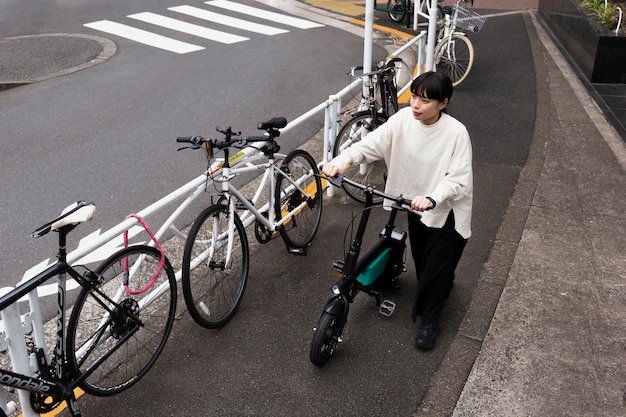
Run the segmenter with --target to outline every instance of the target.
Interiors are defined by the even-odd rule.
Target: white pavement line
[[[231,44],[249,40],[249,38],[209,28],[149,12],[144,12],[126,16],[129,18],[145,22],[170,29],[218,42],[225,44]]]
[[[228,16],[192,6],[184,5],[168,8],[169,10],[219,24],[257,33],[268,35],[275,35],[289,32],[287,30],[260,24]]]
[[[179,54],[183,54],[197,51],[205,49],[204,47],[179,41],[150,32],[115,22],[106,20],[103,20],[85,24],[83,26],[93,29],[108,33],[138,42],[144,44]]]
[[[303,29],[308,29],[320,27],[324,27],[321,24],[303,19],[288,16],[281,14],[233,2],[228,0],[212,0],[210,1],[206,1],[205,4],[233,11],[268,20]]]

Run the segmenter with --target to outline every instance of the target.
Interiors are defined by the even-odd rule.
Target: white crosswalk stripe
[[[274,35],[288,32],[287,30],[260,24],[232,17],[187,5],[172,7],[167,10],[169,10],[212,22],[244,30],[267,35]]]
[[[323,26],[323,25],[303,19],[292,17],[242,4],[227,0],[213,0],[204,2],[206,4],[226,9],[248,15],[261,18],[272,21],[303,29],[309,29]]]
[[[244,37],[212,29],[178,20],[164,16],[149,12],[145,12],[127,16],[127,17],[178,31],[222,43],[229,44],[249,40],[249,38]]]
[[[144,12],[127,15],[129,19],[146,23],[154,26],[156,31],[163,28],[219,43],[226,44],[232,44],[249,40],[249,37],[223,31],[229,27],[241,31],[270,36],[288,33],[287,29],[255,22],[248,18],[265,20],[282,25],[304,30],[322,27],[325,25],[303,19],[289,16],[259,8],[246,5],[227,0],[212,0],[204,2],[210,8],[214,7],[220,10],[230,12],[231,15],[216,12],[203,8],[186,5],[171,7],[166,10],[180,14],[174,18],[152,12]],[[143,44],[175,53],[182,54],[204,50],[205,46],[198,45],[173,39],[170,32],[167,37],[148,30],[136,28],[131,25],[105,20],[83,24],[86,27],[111,34]],[[200,24],[186,22],[182,19],[187,16],[219,25],[218,29],[206,27]],[[233,17],[232,13],[244,15],[245,18]]]
[[[204,47],[183,42],[163,36],[147,31],[139,29],[126,25],[106,20],[99,21],[86,24],[84,26],[97,30],[133,40],[140,43],[177,53],[182,54],[193,52],[205,49]]]

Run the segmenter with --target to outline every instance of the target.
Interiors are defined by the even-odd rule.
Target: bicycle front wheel
[[[275,195],[275,213],[276,221],[285,220],[282,226],[283,230],[281,234],[288,245],[293,248],[303,248],[311,243],[318,229],[321,220],[323,191],[318,168],[313,157],[307,152],[303,150],[294,150],[285,157],[280,169],[286,176],[278,174]]]
[[[467,77],[473,65],[474,59],[474,48],[468,37],[462,34],[454,33],[452,36],[444,38],[441,42],[438,43],[434,51],[434,63],[437,72],[442,72],[449,76],[453,83],[454,87],[460,85]]]
[[[343,330],[343,325],[337,316],[325,310],[320,317],[317,326],[314,331],[314,335],[311,343],[309,355],[310,361],[317,366],[323,366],[330,358],[338,346]],[[335,309],[335,305],[343,302],[336,298],[330,306],[329,310]]]
[[[364,113],[356,116],[351,119],[343,126],[338,135],[333,148],[333,155],[334,157],[353,144],[360,141],[370,132],[374,130],[387,121],[387,118],[378,114],[375,121],[370,113]],[[383,160],[363,165],[356,165],[348,167],[343,173],[344,177],[364,185],[370,185],[380,190],[384,190],[385,184],[385,176],[386,166]],[[343,187],[347,194],[354,199],[365,204],[365,195],[363,190],[344,183]],[[382,201],[381,197],[374,196],[374,202],[378,203]]]
[[[70,369],[76,374],[81,374],[84,379],[80,384],[84,391],[97,396],[110,396],[129,388],[145,375],[163,350],[174,320],[177,296],[175,274],[167,258],[159,271],[161,255],[157,249],[142,245],[122,249],[103,262],[95,271],[94,276],[85,278],[89,283],[83,287],[73,308],[68,325],[67,351]],[[126,282],[129,289],[123,288]]]
[[[194,222],[185,245],[182,266],[182,285],[185,302],[191,316],[200,326],[211,329],[225,325],[235,313],[242,299],[248,277],[249,263],[249,250],[247,238],[242,222],[235,212],[231,213],[228,205],[218,204],[209,207],[202,212]]]

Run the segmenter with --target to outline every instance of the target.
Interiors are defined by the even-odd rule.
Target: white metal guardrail
[[[21,315],[17,303],[1,311],[0,332],[0,353],[8,351],[14,372],[26,374],[37,372],[36,361],[32,361],[27,350],[25,335],[31,335],[38,346],[46,346],[44,328],[39,300],[40,296],[56,293],[56,283],[42,286],[28,294],[22,301],[28,301],[27,313]],[[82,239],[77,248],[67,255],[68,265],[85,264],[105,259],[123,245],[123,235],[127,230],[130,237],[135,236],[144,230],[136,218],[131,217],[103,233],[98,230]],[[163,212],[175,203],[182,200],[154,235],[159,240],[169,231],[179,238],[186,238],[173,223],[197,197],[205,192],[208,173],[214,174],[220,171],[220,163],[215,163],[209,170],[196,178],[137,213],[139,217],[146,219]],[[324,110],[324,144],[321,164],[332,159],[332,149],[340,127],[340,114],[343,100],[362,84],[362,79],[358,78],[324,102],[290,122],[281,132],[285,133]],[[418,47],[417,57],[418,74],[424,67],[426,33],[424,31],[390,56],[398,56],[416,43]],[[0,389],[0,408],[8,415],[17,411],[19,406],[13,401],[7,402],[4,389]],[[23,284],[48,266],[47,259],[26,272],[18,285]],[[236,165],[258,150],[250,147],[242,150],[230,164]],[[17,390],[20,404],[29,404],[29,394],[25,391]],[[24,417],[34,417],[39,416],[28,405],[21,410]],[[12,287],[0,288],[0,296],[11,291]],[[409,88],[410,82],[399,90],[399,95]],[[175,279],[180,280],[183,271],[177,270]],[[68,291],[72,286],[73,279],[68,285]]]

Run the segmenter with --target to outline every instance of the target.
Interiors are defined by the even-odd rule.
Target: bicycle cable
[[[132,290],[129,286],[129,270],[128,257],[124,257],[124,273],[123,286],[126,292],[132,295],[136,295],[141,294],[150,289],[157,279],[163,269],[165,262],[165,256],[164,249],[147,224],[142,217],[134,213],[127,215],[125,219],[136,218],[143,227],[154,243],[160,254],[159,267],[149,282],[143,288],[136,290]],[[128,247],[128,229],[124,233],[124,247]]]

